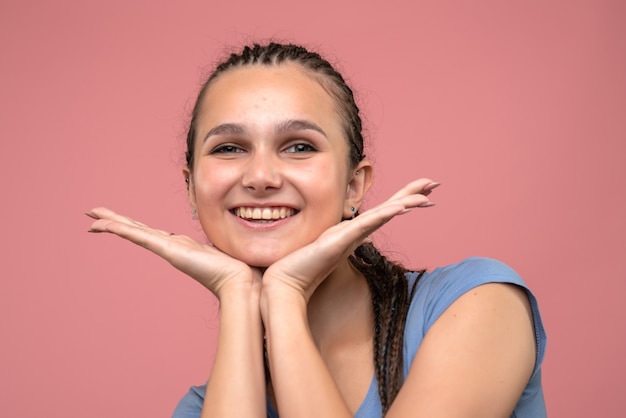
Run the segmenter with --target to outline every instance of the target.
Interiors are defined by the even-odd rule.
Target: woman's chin
[[[234,251],[227,253],[232,257],[252,267],[264,269],[270,266],[288,254],[288,252],[266,251]]]
[[[218,242],[212,241],[214,246],[230,256],[252,267],[262,268],[266,268],[272,265],[308,243],[301,240],[288,240],[283,237],[281,239],[261,240],[231,240],[227,242]]]

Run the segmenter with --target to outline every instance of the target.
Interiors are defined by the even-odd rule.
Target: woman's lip
[[[247,229],[258,230],[272,230],[277,228],[291,221],[299,212],[295,212],[292,216],[276,219],[272,219],[268,220],[262,219],[251,219],[243,218],[237,215],[231,211],[231,213],[234,217],[235,221],[239,224],[243,226]]]

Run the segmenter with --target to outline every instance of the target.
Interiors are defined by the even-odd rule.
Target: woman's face
[[[284,64],[277,66],[251,66],[230,70],[213,80],[202,101],[196,127],[195,162],[190,178],[190,199],[208,239],[220,250],[252,266],[266,267],[291,252],[313,241],[328,228],[353,214],[351,207],[358,207],[369,185],[370,165],[363,161],[358,168],[350,168],[348,162],[348,144],[333,100],[317,81],[296,64]]]

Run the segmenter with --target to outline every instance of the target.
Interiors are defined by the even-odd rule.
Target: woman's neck
[[[366,279],[357,271],[347,259],[340,265],[321,283],[312,296],[308,305],[309,325],[314,339],[321,352],[326,347],[347,341],[371,339],[371,299]]]

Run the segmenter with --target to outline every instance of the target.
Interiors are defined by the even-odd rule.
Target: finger
[[[437,182],[433,182],[424,187],[424,188],[421,193],[422,194],[425,196],[427,196],[431,194],[432,190],[440,186],[441,184]]]
[[[113,233],[123,238],[128,239],[134,242],[131,236],[127,236],[126,234],[131,233],[139,234],[143,231],[164,236],[173,236],[176,234],[163,230],[150,227],[144,224],[124,216],[115,214],[111,210],[110,212],[115,215],[110,218],[102,218],[95,221],[90,227],[89,232],[106,232]],[[125,225],[130,228],[122,228],[121,225]]]
[[[183,242],[189,240],[187,237],[180,235],[172,235],[168,232],[152,228],[146,226],[106,219],[99,219],[94,222],[90,231],[95,232],[106,232],[114,234],[133,243],[149,250],[167,259],[166,252],[171,247],[174,242]]]
[[[440,183],[435,182],[430,179],[426,178],[415,180],[409,183],[389,198],[388,200],[392,200],[413,194],[417,194],[428,195],[432,190],[440,185]]]
[[[410,209],[418,207],[429,207],[435,204],[426,196],[420,193],[421,194],[409,194],[405,196],[398,197],[389,200],[379,205],[364,212],[353,220],[359,219],[362,221],[366,218],[372,217],[377,218],[390,218],[399,214],[407,213]]]
[[[142,229],[151,233],[166,236],[174,235],[170,233],[170,232],[150,227],[140,222],[128,217],[119,214],[107,208],[102,207],[98,207],[86,212],[86,215],[97,220],[91,225],[90,232],[111,232],[129,240],[131,237],[122,234],[132,233],[139,234]],[[135,228],[125,229],[116,224],[131,226]]]
[[[85,213],[88,216],[94,219],[107,219],[112,220],[123,223],[131,224],[139,226],[148,226],[144,224],[129,217],[121,215],[107,208],[101,207],[97,207]]]
[[[429,202],[427,198],[423,196],[416,196],[412,198],[406,197],[401,200],[397,200],[392,202],[387,202],[365,212],[351,221],[351,223],[354,223],[353,227],[356,227],[369,234],[373,232],[389,221],[394,217],[408,212],[412,208]]]

